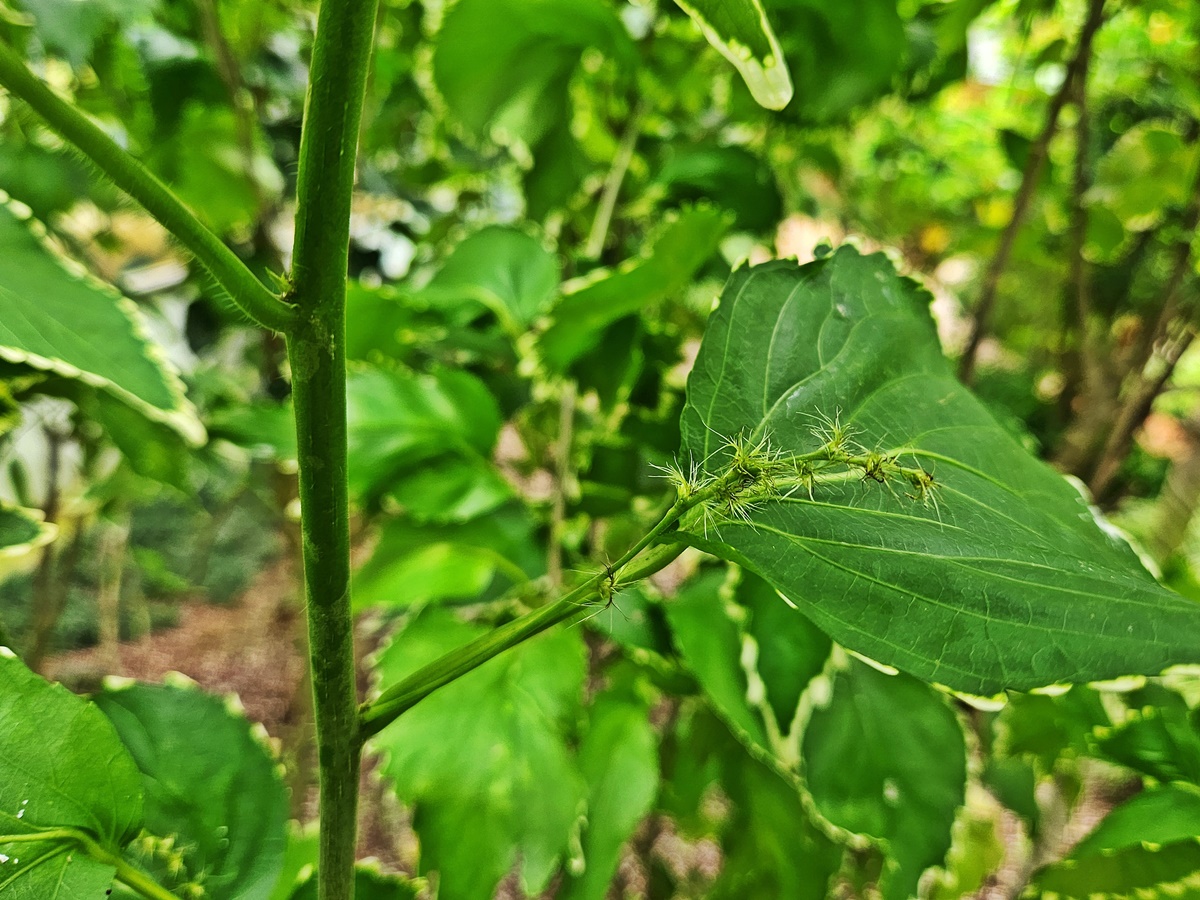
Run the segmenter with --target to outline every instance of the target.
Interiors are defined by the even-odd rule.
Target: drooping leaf
[[[598,698],[589,711],[589,727],[579,750],[579,766],[587,786],[587,822],[581,841],[583,872],[570,868],[559,895],[564,900],[604,900],[620,859],[621,849],[653,804],[658,788],[657,737],[649,721],[647,705],[629,688],[610,691]]]
[[[15,212],[21,209],[0,195],[0,359],[80,380],[115,396],[148,417],[169,425],[194,443],[203,440],[204,432],[176,374],[158,348],[149,342],[135,304],[89,276],[69,271],[39,238],[41,223],[25,221]]]
[[[829,704],[815,710],[804,734],[803,753],[808,788],[819,811],[836,826],[882,841],[890,861],[879,886],[885,898],[904,898],[915,895],[918,879],[927,867],[941,863],[950,845],[952,824],[965,796],[966,754],[963,733],[952,710],[932,688],[909,676],[884,674],[854,659],[848,668],[837,674]]]
[[[612,270],[602,270],[564,284],[562,298],[551,314],[551,325],[540,335],[538,346],[547,366],[560,372],[597,344],[604,328],[617,320],[682,292],[702,265],[711,257],[728,226],[725,215],[712,207],[698,206],[683,210],[669,218],[657,236],[638,259],[629,261]]]
[[[474,233],[458,244],[429,283],[420,293],[435,305],[466,302],[482,305],[494,313],[510,334],[517,335],[525,331],[547,307],[557,290],[560,277],[560,267],[555,256],[537,239],[518,229],[501,226],[488,226]]]
[[[421,841],[421,869],[439,871],[439,896],[445,900],[471,900],[491,896],[498,881],[519,861],[522,884],[528,894],[542,891],[566,849],[584,787],[565,742],[565,724],[575,716],[585,670],[583,646],[578,629],[546,633],[489,662],[427,698],[372,740],[385,757],[383,770],[402,800],[415,806],[414,826]],[[382,684],[392,684],[445,653],[486,632],[483,627],[462,622],[446,609],[429,609],[410,622],[382,652],[376,666]]]
[[[692,535],[693,542],[751,566],[839,643],[877,660],[958,690],[986,694],[1065,681],[1083,682],[1134,673],[1155,673],[1172,664],[1200,660],[1200,607],[1158,586],[1128,545],[1103,530],[1074,488],[1023,449],[955,379],[939,347],[924,291],[896,274],[883,255],[863,256],[846,246],[830,257],[802,267],[782,261],[737,271],[727,285],[691,373],[682,424],[684,454],[714,473],[730,458],[722,442],[742,434],[786,455],[821,451],[835,424],[845,440],[933,479],[916,485],[885,474],[880,484],[864,470],[771,500],[747,511],[750,521],[722,522]]]
[[[362,366],[351,371],[348,387],[348,416],[351,493],[369,500],[392,488],[396,480],[427,460],[451,452],[471,460],[489,460],[501,425],[499,408],[484,384],[468,372],[442,369],[427,375]]]
[[[739,72],[757,102],[768,109],[780,110],[792,99],[793,86],[780,46],[759,0],[675,0],[693,20],[707,39]]]
[[[163,884],[173,889],[189,883],[199,883],[211,900],[268,900],[283,868],[289,801],[277,765],[246,719],[224,701],[191,686],[135,684],[107,688],[95,697],[140,769],[145,797],[145,828],[156,837],[172,837],[183,869],[175,871],[160,855],[147,854],[136,860]]]
[[[1052,892],[1064,898],[1127,897],[1143,892],[1156,893],[1162,891],[1185,897],[1182,881],[1194,885],[1200,865],[1200,792],[1185,785],[1166,785],[1144,791],[1110,812],[1095,829],[1074,848],[1067,859],[1047,867],[1035,876],[1034,884],[1042,893]]]
[[[356,610],[378,604],[393,607],[417,606],[442,600],[477,599],[499,575],[505,584],[517,584],[541,574],[544,559],[534,540],[529,516],[520,506],[510,506],[466,522],[437,525],[416,523],[404,518],[391,520],[383,527],[378,544],[371,557],[355,575],[353,595]]]
[[[0,558],[18,556],[45,545],[54,539],[57,531],[53,525],[44,522],[41,511],[0,504]]]
[[[115,867],[88,857],[76,841],[60,836],[48,841],[8,842],[4,836],[21,836],[52,829],[75,829],[85,834],[107,853],[118,854],[141,829],[143,808],[141,775],[110,723],[95,705],[32,673],[7,648],[0,648],[0,889],[6,900],[75,900],[104,896],[112,883]]]

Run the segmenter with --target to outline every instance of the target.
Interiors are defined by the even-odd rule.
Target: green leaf
[[[369,500],[392,488],[395,480],[412,471],[417,465],[448,452],[473,460],[489,460],[502,423],[499,408],[485,385],[469,372],[443,369],[427,375],[362,366],[351,371],[348,386],[348,412],[351,493]]]
[[[722,785],[735,806],[721,841],[725,857],[721,873],[712,889],[711,900],[740,900],[744,898],[787,898],[791,900],[824,900],[828,895],[829,881],[839,868],[842,850],[815,827],[804,805],[801,792],[795,784],[783,780],[777,772],[742,751],[734,753],[732,747],[722,757]]]
[[[70,271],[39,237],[45,233],[40,223],[22,220],[19,207],[0,194],[0,359],[80,380],[113,395],[151,419],[165,423],[196,444],[202,441],[205,434],[190,403],[184,397],[182,384],[160,350],[147,339],[145,327],[135,304],[81,271]]]
[[[682,292],[715,251],[728,226],[727,216],[713,208],[699,205],[672,215],[641,256],[611,270],[600,270],[564,284],[562,298],[551,314],[551,324],[539,337],[540,352],[547,365],[556,371],[562,371],[599,342],[603,329],[617,320]]]
[[[1200,154],[1194,144],[1186,141],[1168,122],[1141,122],[1122,134],[1096,166],[1096,180],[1086,197],[1087,202],[1111,211],[1129,231],[1144,231],[1160,223],[1167,208],[1184,204],[1189,196]]]
[[[421,883],[401,876],[385,874],[367,866],[360,864],[355,868],[354,900],[417,900],[422,896]],[[317,900],[317,880],[314,876],[298,887],[290,896],[290,900]]]
[[[484,306],[495,314],[507,332],[514,336],[522,333],[543,313],[558,290],[560,268],[557,258],[537,239],[518,229],[501,226],[488,226],[469,236],[455,247],[438,272],[420,294],[435,306],[464,301]]]
[[[1133,896],[1144,891],[1159,891],[1187,880],[1192,886],[1200,867],[1200,793],[1184,785],[1168,785],[1147,790],[1112,810],[1090,834],[1074,848],[1068,859],[1047,867],[1035,876],[1034,883],[1043,893],[1053,892],[1065,898],[1086,899],[1101,896]],[[1176,890],[1175,895],[1184,896],[1183,892]]]
[[[804,735],[803,751],[807,783],[817,810],[836,826],[883,842],[890,860],[880,887],[886,899],[915,896],[918,879],[926,867],[941,863],[951,843],[951,826],[964,799],[966,776],[965,740],[955,714],[934,690],[910,676],[884,674],[862,662],[851,660],[849,668],[837,674],[829,704],[814,711]]]
[[[1111,728],[1101,726],[1093,731],[1096,748],[1103,757],[1131,768],[1160,782],[1185,781],[1200,787],[1200,713],[1191,712],[1182,697],[1164,688],[1139,692],[1129,698],[1135,708],[1130,709],[1123,720]]]
[[[976,694],[1161,671],[1169,665],[1200,660],[1200,606],[1159,587],[1127,544],[1100,528],[1086,503],[1063,478],[1028,454],[955,378],[941,352],[923,289],[896,274],[883,255],[862,256],[845,246],[833,256],[802,267],[782,260],[735,272],[709,325],[688,385],[688,402],[682,417],[683,452],[710,473],[722,472],[732,452],[725,442],[741,434],[789,456],[828,450],[831,434],[932,477],[932,483],[910,484],[904,476],[884,473],[882,485],[855,466],[814,485],[745,510],[749,521],[719,521],[691,529],[693,543],[753,567],[840,644],[924,679]]]
[[[896,0],[859,0],[853,3],[831,3],[820,0],[761,0],[779,36],[796,94],[787,112],[805,122],[829,122],[843,119],[856,107],[890,91],[896,74],[902,70],[908,43]]]
[[[172,838],[183,869],[177,872],[161,854],[147,854],[137,862],[163,884],[176,891],[189,882],[202,884],[210,900],[267,900],[282,872],[287,837],[288,797],[276,763],[249,722],[226,701],[190,686],[134,684],[104,689],[94,700],[111,722],[141,771],[145,800],[145,828],[153,835]],[[150,840],[146,850],[158,843]]]
[[[0,503],[0,558],[21,556],[52,541],[58,532],[55,526],[43,521],[43,515],[40,510],[21,508]]]
[[[707,201],[734,214],[734,229],[744,231],[773,232],[782,218],[782,198],[772,170],[761,157],[742,147],[734,146],[688,146],[674,148],[654,180],[665,188],[669,200],[673,203]]]
[[[757,704],[751,700],[748,674],[741,664],[743,639],[739,626],[730,615],[722,589],[726,576],[723,569],[709,569],[685,585],[674,599],[666,604],[667,617],[678,648],[688,667],[696,676],[713,708],[741,741],[770,753],[772,747]]]
[[[385,494],[415,520],[436,523],[463,522],[492,511],[515,497],[513,489],[499,472],[488,461],[477,458],[465,458],[449,454],[425,463],[395,483]]]
[[[116,855],[141,829],[143,812],[142,779],[134,763],[108,720],[95,705],[32,673],[8,650],[0,647],[0,891],[7,900],[73,900],[103,896],[111,884],[116,867],[92,860],[70,837],[34,843],[6,841],[3,837],[25,835],[48,829],[75,829],[97,843],[105,852]]]
[[[496,126],[534,148],[553,128],[567,112],[566,84],[585,50],[593,47],[611,55],[624,56],[632,52],[627,35],[612,5],[596,0],[458,0],[446,14],[434,46],[433,71],[435,82],[451,112],[482,137]]]
[[[34,16],[36,34],[48,49],[61,53],[76,67],[84,65],[91,56],[95,44],[109,31],[128,28],[140,21],[148,19],[159,4],[159,0],[90,0],[86,3],[79,3],[74,0],[22,0],[20,6]]]
[[[779,110],[786,106],[792,98],[793,86],[780,46],[759,0],[675,0],[693,20],[707,39],[739,72],[757,102],[768,109]]]
[[[630,689],[608,691],[598,698],[589,711],[589,727],[579,749],[579,766],[587,785],[587,824],[581,840],[583,871],[578,873],[571,866],[558,896],[564,900],[604,900],[620,859],[622,848],[642,819],[651,809],[658,790],[658,768],[657,735],[649,721],[647,704]]]
[[[415,806],[414,826],[421,840],[421,869],[440,871],[439,896],[443,900],[472,900],[491,896],[497,883],[519,861],[522,884],[528,894],[542,892],[564,851],[585,789],[565,743],[567,723],[576,716],[585,670],[583,646],[578,629],[546,633],[487,663],[422,701],[372,741],[385,757],[383,768],[402,800]],[[453,649],[486,632],[487,628],[462,622],[446,609],[429,609],[410,622],[382,652],[375,667],[382,683],[391,684]]]
[[[762,679],[769,704],[780,732],[786,735],[790,731],[803,695],[809,685],[822,671],[832,648],[830,639],[804,616],[797,613],[767,582],[745,571],[736,591],[735,599],[748,612],[747,634],[755,641],[757,670]]]
[[[398,607],[421,605],[442,600],[477,600],[499,574],[507,583],[521,583],[541,573],[544,560],[533,538],[532,525],[524,508],[510,506],[467,522],[441,525],[418,524],[406,519],[392,519],[383,526],[378,544],[367,563],[355,574],[353,596],[356,610],[375,605]]]

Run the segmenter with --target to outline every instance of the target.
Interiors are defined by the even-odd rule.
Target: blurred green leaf
[[[610,270],[599,270],[563,285],[563,298],[552,311],[550,326],[539,336],[538,345],[543,359],[552,370],[561,371],[597,344],[605,327],[618,320],[683,292],[697,272],[711,258],[728,226],[725,215],[712,207],[696,206],[671,214],[641,256]]]
[[[421,524],[401,518],[388,521],[382,528],[379,541],[369,560],[355,575],[353,595],[355,607],[359,609],[378,604],[393,607],[416,606],[441,600],[477,599],[499,574],[507,583],[519,583],[539,574],[544,561],[532,535],[532,525],[523,508],[512,506],[463,523],[437,525]]]
[[[558,289],[560,270],[557,258],[539,240],[518,229],[500,226],[488,226],[470,235],[456,246],[437,273],[420,293],[435,306],[463,302],[481,304],[495,314],[509,334],[516,336],[524,332],[548,306]]]
[[[746,633],[755,640],[757,670],[763,681],[767,699],[780,732],[785,735],[790,732],[804,692],[823,669],[832,647],[830,639],[804,616],[796,612],[768,583],[749,572],[743,572],[734,599],[750,614]]]
[[[581,840],[583,872],[576,872],[571,865],[558,896],[565,900],[604,900],[620,860],[622,848],[652,806],[658,790],[658,737],[650,723],[647,703],[627,688],[608,691],[597,698],[588,713],[589,725],[578,750],[580,770],[587,785],[587,822]]]
[[[1042,870],[1034,876],[1034,887],[1044,893],[1052,892],[1062,897],[1089,900],[1094,897],[1131,896],[1144,892],[1185,895],[1187,889],[1179,883],[1186,880],[1191,884],[1200,869],[1200,793],[1188,786],[1167,785],[1146,790],[1112,810],[1091,833],[1072,850],[1069,857]]]
[[[1164,688],[1139,692],[1130,698],[1133,705],[1124,719],[1112,727],[1099,727],[1094,732],[1096,748],[1103,757],[1128,767],[1160,782],[1185,781],[1200,787],[1200,714],[1191,711],[1182,697]]]
[[[491,895],[500,879],[519,863],[522,887],[534,895],[544,890],[560,859],[567,851],[570,832],[586,789],[565,742],[567,723],[576,716],[585,673],[584,649],[578,629],[546,633],[489,662],[430,696],[372,740],[385,759],[382,769],[402,800],[415,806],[413,823],[421,841],[421,871],[438,870],[441,900],[474,900]],[[376,666],[382,684],[392,684],[449,651],[486,632],[487,628],[462,622],[448,610],[430,609],[414,618],[381,653]]]
[[[1143,121],[1122,134],[1096,166],[1095,182],[1086,197],[1087,202],[1110,210],[1129,231],[1144,231],[1158,224],[1167,208],[1182,205],[1190,194],[1200,156],[1200,150],[1195,143],[1187,143],[1169,124]]]
[[[780,110],[792,99],[793,85],[777,39],[759,0],[676,0],[679,6],[692,18],[706,38],[739,72],[757,102],[768,109]]]
[[[151,418],[169,425],[191,441],[200,442],[204,433],[191,405],[184,397],[182,384],[160,350],[146,338],[145,326],[134,304],[92,278],[68,268],[37,235],[43,234],[40,223],[20,219],[13,204],[0,204],[0,359],[79,380],[109,393]]]
[[[685,146],[674,149],[654,179],[665,188],[668,200],[673,203],[707,201],[734,214],[734,230],[766,232],[776,229],[782,217],[782,198],[772,171],[759,156],[742,147],[732,146]]]
[[[0,872],[5,900],[78,900],[103,897],[111,885],[116,867],[93,860],[71,840],[5,842],[4,836],[26,835],[49,829],[74,828],[86,834],[109,853],[116,855],[139,833],[143,818],[142,776],[110,723],[95,705],[32,673],[8,649],[0,649]]]
[[[20,5],[34,16],[34,30],[47,49],[64,55],[73,66],[80,67],[90,59],[95,43],[108,32],[128,28],[136,22],[148,19],[159,6],[159,0],[92,0],[82,3],[77,0],[22,0]]]
[[[695,544],[755,568],[840,644],[931,681],[976,694],[1164,670],[1168,665],[1200,660],[1200,606],[1159,587],[1127,544],[1101,529],[1078,491],[1019,446],[954,377],[940,350],[925,294],[914,282],[898,277],[883,255],[863,256],[846,246],[831,257],[802,267],[783,261],[739,269],[730,281],[709,326],[688,383],[688,404],[683,413],[683,452],[709,472],[720,472],[731,452],[724,442],[741,434],[786,454],[810,453],[825,445],[820,422],[839,419],[855,445],[933,473],[932,486],[911,486],[898,476],[883,484],[848,474],[845,480],[822,483],[747,510],[748,522],[723,521],[691,536]]]
[[[163,884],[175,890],[190,882],[201,883],[210,900],[267,900],[279,878],[284,860],[289,801],[277,764],[245,718],[225,701],[191,686],[137,684],[105,689],[94,698],[140,768],[145,796],[145,827],[153,836],[172,836],[184,868],[174,872],[169,860],[158,854],[139,855],[134,858]]]
[[[476,377],[462,370],[440,369],[428,375],[361,366],[351,370],[348,387],[350,486],[352,494],[369,500],[391,489],[396,479],[410,472],[416,465],[450,452],[469,460],[489,460],[501,425],[500,411],[486,386]]]
[[[884,674],[862,662],[851,660],[849,667],[835,676],[831,702],[814,710],[804,735],[803,752],[807,784],[819,812],[838,827],[882,841],[890,861],[879,886],[885,898],[905,898],[915,895],[919,877],[927,867],[941,863],[951,843],[951,827],[965,794],[966,754],[963,733],[954,712],[934,690],[911,676]]]
[[[20,508],[0,503],[0,557],[22,555],[53,540],[56,534],[56,529],[43,521],[43,516],[40,510]]]

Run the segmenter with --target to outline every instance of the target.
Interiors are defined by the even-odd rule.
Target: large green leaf
[[[687,12],[708,40],[739,71],[756,101],[763,106],[775,110],[782,109],[792,98],[793,86],[779,44],[759,0],[676,0],[679,6]]]
[[[107,688],[95,697],[139,767],[145,791],[145,827],[154,835],[171,838],[177,854],[148,854],[139,861],[163,884],[179,892],[185,884],[201,884],[210,900],[267,900],[283,868],[289,800],[275,761],[245,718],[225,701],[190,686],[134,684]]]
[[[896,274],[884,255],[863,256],[846,246],[831,257],[802,267],[784,260],[738,270],[730,280],[714,313],[689,380],[687,405],[682,416],[683,452],[709,473],[720,472],[731,457],[730,438],[766,441],[787,460],[795,454],[828,452],[834,442],[874,457],[877,468],[851,466],[822,480],[743,510],[748,520],[715,519],[691,529],[693,542],[744,563],[759,572],[837,641],[867,656],[957,690],[987,694],[1066,681],[1081,682],[1134,673],[1156,673],[1173,664],[1200,660],[1200,606],[1159,587],[1126,543],[1101,528],[1077,490],[1023,449],[956,380],[941,352],[923,289]]]
[[[8,650],[0,647],[0,894],[7,900],[73,900],[103,897],[111,884],[116,867],[99,862],[82,852],[77,841],[61,836],[45,841],[5,841],[5,837],[23,836],[49,829],[77,829],[109,854],[118,854],[141,829],[143,807],[141,775],[110,723],[95,705],[32,673]]]
[[[883,842],[890,861],[880,885],[885,898],[904,898],[915,895],[917,883],[923,870],[942,861],[951,843],[951,827],[965,796],[966,756],[964,736],[954,713],[933,689],[908,675],[886,675],[855,659],[836,676],[830,702],[814,712],[805,732],[803,749],[807,783],[817,808],[832,824]]]
[[[1146,895],[1190,896],[1179,882],[1187,881],[1193,893],[1200,868],[1200,792],[1188,786],[1169,785],[1147,790],[1114,809],[1097,827],[1074,848],[1067,859],[1046,868],[1035,877],[1035,885],[1043,893],[1054,893],[1064,898],[1124,897]]]
[[[474,900],[491,896],[497,883],[519,861],[522,884],[531,895],[543,891],[566,847],[585,788],[565,743],[565,726],[576,714],[585,671],[584,649],[579,630],[561,630],[541,636],[487,663],[424,700],[373,740],[385,757],[383,768],[402,800],[415,805],[414,826],[421,840],[421,869],[439,871],[439,897],[443,900]],[[409,623],[382,652],[375,666],[383,684],[391,684],[449,651],[488,631],[482,626],[464,623],[447,610],[429,609]]]
[[[82,272],[73,272],[44,245],[40,223],[25,221],[15,212],[21,209],[0,194],[0,359],[82,380],[113,395],[151,418],[172,426],[191,441],[203,440],[204,431],[183,393],[183,386],[159,349],[149,341],[135,304]]]
[[[587,825],[581,840],[583,872],[570,868],[559,895],[562,900],[604,900],[620,859],[621,849],[653,804],[658,788],[657,736],[649,721],[647,705],[630,687],[610,691],[598,698],[589,711],[589,727],[579,750],[579,764],[587,785]]]
[[[562,298],[551,314],[551,325],[538,337],[541,356],[552,369],[561,371],[599,343],[603,329],[617,320],[683,291],[700,268],[712,256],[728,226],[728,220],[722,212],[708,206],[696,206],[671,215],[639,259],[631,260],[612,270],[601,270],[564,284]]]
[[[56,528],[52,525],[44,522],[40,511],[0,504],[0,558],[22,555],[53,540],[56,534]]]

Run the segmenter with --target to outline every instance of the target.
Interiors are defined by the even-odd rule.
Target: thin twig
[[[1075,54],[1069,64],[1062,84],[1050,101],[1042,131],[1029,150],[1011,217],[1001,236],[995,252],[984,275],[979,299],[974,312],[971,334],[960,361],[959,376],[964,383],[971,384],[979,347],[986,333],[997,295],[1000,279],[1006,268],[1018,234],[1023,224],[1047,158],[1050,143],[1056,132],[1061,111],[1072,93],[1077,76],[1090,56],[1093,38],[1103,21],[1104,0],[1090,0],[1087,18],[1081,30]]]

